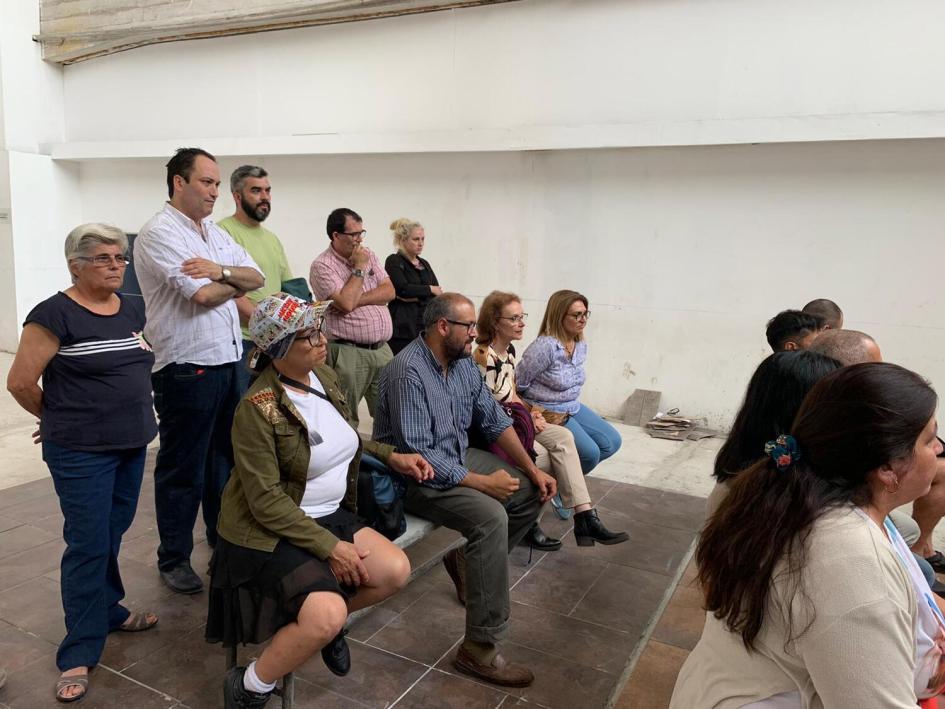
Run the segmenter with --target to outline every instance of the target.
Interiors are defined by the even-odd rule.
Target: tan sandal
[[[118,631],[129,632],[138,632],[148,630],[158,623],[158,618],[155,614],[144,612],[131,612],[129,616],[123,624],[118,627]]]
[[[88,689],[88,670],[86,672],[74,675],[65,676],[61,676],[56,684],[55,695],[56,700],[62,703],[69,703],[79,701],[83,699],[87,693]],[[82,691],[77,694],[70,696],[65,696],[63,693],[65,689],[74,686],[80,687]]]

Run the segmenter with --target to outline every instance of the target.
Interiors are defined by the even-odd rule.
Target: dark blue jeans
[[[186,363],[171,364],[152,374],[155,406],[159,419],[160,447],[155,464],[155,502],[160,544],[158,550],[158,566],[164,572],[189,562],[193,546],[193,527],[201,504],[209,543],[216,544],[216,525],[220,507],[220,498],[233,464],[230,434],[234,412],[240,396],[236,372],[238,362],[213,367]]]
[[[118,628],[129,616],[129,611],[120,604],[125,595],[118,568],[118,557],[122,536],[134,519],[142,479],[146,447],[102,452],[81,452],[43,441],[43,458],[51,471],[64,519],[63,535],[67,546],[61,562],[60,584],[67,632],[58,649],[57,662],[60,671],[82,666],[94,667],[100,659],[107,633]]]

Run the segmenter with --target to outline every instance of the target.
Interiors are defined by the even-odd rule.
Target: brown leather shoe
[[[465,560],[462,547],[449,551],[443,558],[443,563],[449,576],[455,585],[458,602],[464,606],[466,605],[465,582]]]
[[[459,671],[497,685],[512,687],[528,687],[534,682],[534,675],[527,667],[515,663],[507,662],[501,654],[497,654],[490,665],[483,665],[473,658],[461,645],[453,663]]]

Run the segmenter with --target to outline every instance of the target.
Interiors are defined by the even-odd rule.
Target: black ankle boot
[[[574,532],[577,546],[593,546],[595,542],[607,545],[617,544],[626,541],[630,538],[626,532],[612,532],[607,529],[600,520],[595,508],[574,515]]]
[[[529,530],[525,538],[524,542],[534,549],[541,551],[556,551],[561,548],[562,542],[558,539],[552,538],[547,536],[536,522]]]

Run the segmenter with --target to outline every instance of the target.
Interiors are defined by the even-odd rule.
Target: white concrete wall
[[[478,297],[499,287],[521,292],[533,317],[527,337],[534,335],[546,295],[563,286],[587,292],[592,304],[590,373],[585,400],[612,414],[635,387],[662,389],[665,404],[727,424],[754,366],[766,352],[763,324],[773,313],[817,297],[833,297],[846,309],[849,324],[875,334],[889,357],[945,383],[943,299],[937,286],[945,207],[941,198],[945,140],[832,142],[863,137],[863,127],[882,122],[890,138],[945,134],[945,88],[939,76],[945,53],[940,34],[945,6],[932,0],[858,0],[738,1],[526,0],[516,3],[405,18],[149,47],[68,67],[62,72],[63,110],[57,106],[57,77],[23,50],[16,59],[52,98],[34,101],[18,76],[17,95],[26,97],[19,117],[10,118],[7,54],[1,55],[7,124],[25,127],[17,151],[89,142],[79,163],[11,160],[11,192],[29,206],[21,223],[14,207],[14,241],[34,239],[17,258],[17,269],[47,259],[17,299],[21,307],[60,286],[66,270],[57,264],[65,228],[79,221],[105,220],[134,232],[164,200],[163,159],[119,160],[120,155],[155,155],[153,144],[221,146],[223,175],[244,160],[263,164],[273,173],[275,213],[270,220],[300,274],[327,242],[322,225],[329,209],[344,203],[365,215],[373,249],[388,253],[387,223],[396,216],[413,216],[427,224],[429,257],[445,285]],[[355,156],[272,157],[311,134],[337,136]],[[232,146],[253,137],[280,150],[244,158]],[[714,142],[741,146],[629,148],[675,142],[686,145]],[[579,149],[518,153],[514,148],[540,144]],[[906,118],[929,129],[915,132],[889,117]],[[223,199],[216,217],[232,209]]]
[[[40,146],[63,140],[64,132],[61,68],[42,63],[40,48],[30,39],[40,26],[36,0],[4,0],[0,5],[0,210],[9,216],[0,219],[0,301],[9,304],[0,315],[0,349],[14,350],[18,341],[19,325],[42,293],[47,296],[65,284],[50,259],[52,254],[60,254],[66,225],[74,226],[78,213],[76,184],[68,177],[77,173],[77,166],[56,165],[48,154],[42,154]]]
[[[663,390],[664,407],[678,406],[686,413],[708,416],[712,425],[727,425],[755,365],[768,351],[764,338],[765,320],[783,308],[799,307],[812,297],[832,297],[846,309],[848,324],[874,334],[888,358],[916,369],[945,390],[945,298],[939,285],[945,250],[941,236],[945,205],[942,199],[945,141],[887,142],[499,154],[252,159],[272,172],[274,212],[267,224],[284,240],[294,270],[304,276],[312,257],[327,246],[324,218],[333,207],[347,205],[364,215],[370,246],[383,256],[392,250],[386,228],[392,218],[408,215],[426,224],[427,254],[443,285],[480,298],[495,287],[520,293],[531,316],[526,341],[535,336],[547,294],[565,286],[587,293],[593,314],[588,333],[591,350],[586,403],[613,414],[635,387]],[[164,199],[161,162],[83,162],[80,175],[82,220],[109,220],[135,232]],[[232,201],[219,201],[215,219],[231,213]],[[240,161],[228,159],[221,163],[224,178]]]
[[[499,146],[502,135],[566,134],[571,147],[595,147],[600,133],[614,134],[612,140],[647,140],[659,145],[663,132],[699,144],[708,132],[724,142],[815,139],[859,131],[862,117],[900,115],[924,116],[945,110],[945,89],[940,74],[945,61],[945,44],[940,41],[945,5],[937,0],[830,0],[751,0],[678,0],[674,2],[610,0],[526,0],[520,2],[392,19],[148,47],[66,67],[67,141],[139,141],[312,135],[413,136],[418,143],[435,143],[438,136],[468,133],[471,140],[484,132]]]

